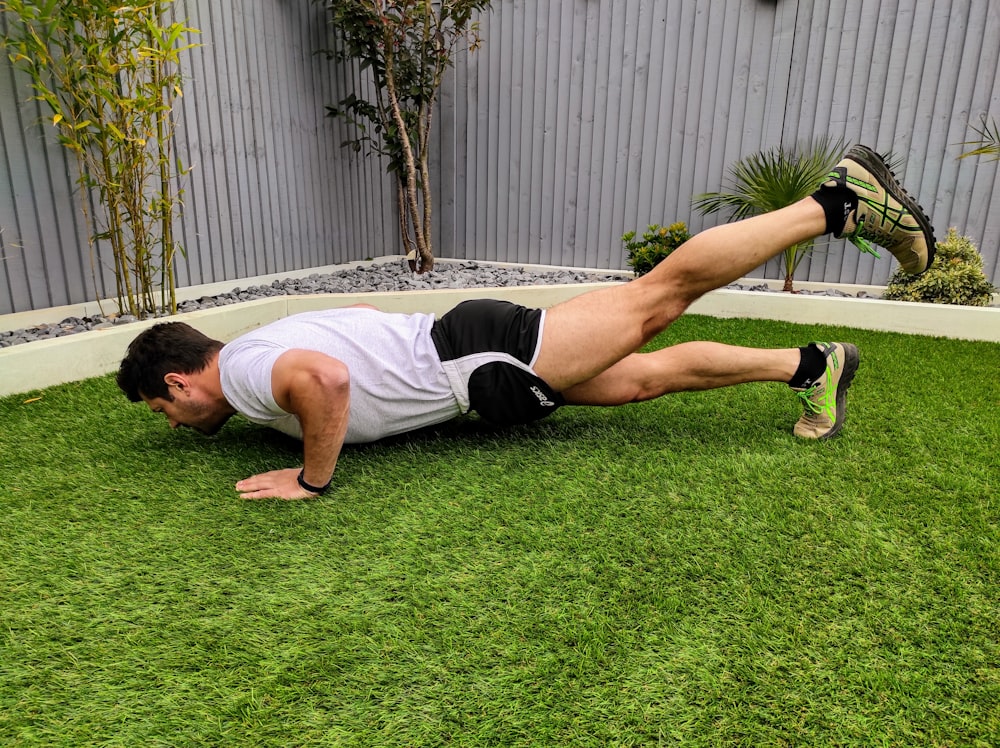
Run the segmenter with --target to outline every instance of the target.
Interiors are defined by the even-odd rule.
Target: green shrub
[[[917,276],[909,275],[898,269],[891,279],[884,295],[885,299],[917,302],[979,306],[989,306],[995,290],[983,272],[983,262],[976,246],[968,237],[960,236],[955,228],[951,228],[944,240],[937,243],[935,258],[928,270]]]
[[[640,239],[636,239],[636,232],[632,231],[625,233],[622,238],[627,252],[628,263],[638,277],[649,272],[655,266],[691,237],[684,222],[676,222],[664,228],[656,224],[651,224]]]

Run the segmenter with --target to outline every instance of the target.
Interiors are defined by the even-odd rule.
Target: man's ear
[[[164,381],[168,387],[175,387],[182,392],[190,390],[190,383],[188,379],[185,375],[171,372],[164,375]]]

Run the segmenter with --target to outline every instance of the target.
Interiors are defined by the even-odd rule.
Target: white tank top
[[[294,348],[321,352],[346,363],[350,376],[350,406],[346,443],[368,442],[449,420],[463,412],[450,384],[430,335],[435,316],[426,314],[389,314],[368,309],[346,308],[292,315],[244,335],[223,346],[219,359],[222,389],[229,404],[248,419],[301,439],[302,433],[298,418],[277,406],[271,390],[271,371],[279,356]]]

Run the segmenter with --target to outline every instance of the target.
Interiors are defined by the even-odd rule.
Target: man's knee
[[[645,281],[655,288],[655,293],[660,295],[662,307],[671,306],[676,319],[695,301],[705,293],[704,268],[693,265],[689,262],[670,262],[676,258],[672,255],[659,264],[649,273],[638,280]]]
[[[645,308],[645,318],[643,324],[643,338],[647,340],[664,330],[684,313],[694,300],[680,295],[669,294],[662,297]]]

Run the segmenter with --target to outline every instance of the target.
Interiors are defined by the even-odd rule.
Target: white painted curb
[[[811,295],[801,296],[782,293],[766,293],[721,289],[705,296],[690,307],[688,312],[724,318],[766,319],[814,325],[841,326],[861,329],[1000,343],[1000,307],[976,307],[868,299],[844,298]]]

